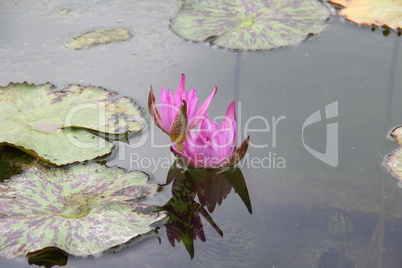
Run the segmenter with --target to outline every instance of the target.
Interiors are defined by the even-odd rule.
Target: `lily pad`
[[[139,171],[128,172],[116,167],[109,168],[98,164],[72,166],[70,169],[58,168],[46,170],[33,167],[20,175],[16,175],[0,187],[0,255],[8,257],[20,256],[49,247],[57,247],[72,255],[81,256],[97,254],[107,249],[127,242],[132,238],[153,231],[152,224],[159,222],[165,218],[166,214],[162,212],[157,212],[154,206],[137,202],[147,196],[153,195],[158,189],[158,184],[149,182],[149,176]]]
[[[396,150],[395,150],[393,154],[389,156],[386,162],[386,165],[397,179],[401,182],[402,182],[402,147],[401,147]],[[400,145],[402,145],[402,127],[397,127],[399,128],[394,129],[391,134],[399,144]]]
[[[387,27],[395,30],[398,29],[402,29],[402,1],[398,0],[330,0],[330,3],[340,5],[346,7],[339,12],[339,15],[344,16],[348,20],[361,25],[369,25]]]
[[[96,135],[84,130],[90,130],[117,135],[141,131],[144,120],[138,108],[132,100],[126,97],[115,98],[116,92],[108,91],[101,87],[73,85],[68,86],[65,90],[59,91],[51,90],[54,86],[49,83],[36,86],[25,82],[21,84],[11,83],[5,87],[0,87],[0,144],[7,144],[19,148],[32,155],[44,161],[59,165],[64,165],[96,158],[110,153],[114,145]]]
[[[99,29],[92,31],[90,31],[76,37],[70,39],[67,43],[67,47],[77,50],[87,48],[97,45],[101,44],[105,44],[118,41],[123,41],[129,39],[131,35],[129,30],[122,28],[118,28],[116,29],[111,29],[105,30]]]
[[[316,0],[234,0],[204,0],[197,3],[193,2],[184,2],[178,14],[171,22],[171,28],[179,35],[185,39],[195,41],[208,41],[220,47],[237,50],[253,50],[272,49],[280,47],[296,45],[306,39],[309,35],[320,33],[326,26],[325,21],[330,16],[331,11],[328,7]]]

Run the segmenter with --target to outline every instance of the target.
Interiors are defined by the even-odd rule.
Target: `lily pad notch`
[[[49,83],[38,85],[25,83],[11,83],[4,87],[0,87],[0,144],[7,144],[23,150],[45,162],[57,165],[64,165],[89,160],[109,154],[114,146],[114,144],[93,133],[96,132],[114,135],[128,135],[132,133],[141,131],[145,125],[145,120],[141,115],[140,109],[131,98],[123,97],[116,97],[117,93],[100,87],[90,86],[70,85],[63,90],[55,91],[53,85]]]
[[[234,50],[262,50],[275,49],[280,47],[297,45],[303,41],[309,36],[318,34],[326,28],[326,21],[332,13],[332,9],[326,5],[316,0],[239,0],[235,1],[231,0],[204,0],[196,2],[184,2],[176,17],[171,20],[171,29],[184,39],[199,42],[209,42],[223,48]]]

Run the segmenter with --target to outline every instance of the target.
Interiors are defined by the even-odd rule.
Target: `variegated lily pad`
[[[138,108],[132,100],[126,97],[115,98],[116,94],[101,87],[72,85],[61,91],[51,90],[54,86],[49,83],[37,86],[25,82],[21,84],[11,83],[5,87],[0,87],[0,144],[7,144],[21,149],[42,160],[58,165],[63,165],[93,159],[110,153],[114,145],[96,135],[84,130],[91,130],[99,132],[114,134],[124,134],[141,131],[143,119]]]
[[[177,16],[171,23],[171,27],[177,34],[186,39],[196,41],[208,41],[221,47],[240,50],[251,50],[272,49],[280,47],[296,45],[306,39],[309,35],[320,33],[326,26],[325,21],[330,16],[331,12],[328,7],[316,0],[203,0],[195,2],[193,1],[183,3],[182,7]]]
[[[402,0],[330,0],[331,3],[346,7],[340,11],[339,14],[346,17],[346,19],[361,25],[367,25],[380,26],[387,27],[393,29],[402,29]]]
[[[73,166],[69,169],[58,168],[48,169],[40,169],[33,167],[22,174],[13,176],[10,181],[0,185],[0,255],[8,257],[22,256],[30,252],[37,251],[47,247],[56,247],[76,256],[80,256],[97,254],[114,246],[127,242],[132,238],[153,231],[151,225],[164,219],[167,215],[162,212],[156,212],[156,208],[150,205],[139,203],[140,199],[154,194],[158,188],[158,184],[150,182],[147,174],[138,171],[128,172],[116,167],[111,168],[98,164],[80,165]]]
[[[402,147],[401,147],[396,150],[395,150],[393,154],[389,156],[386,162],[386,165],[397,179],[402,182]],[[391,134],[400,145],[402,145],[402,127],[397,127],[399,128],[394,129],[392,133]]]

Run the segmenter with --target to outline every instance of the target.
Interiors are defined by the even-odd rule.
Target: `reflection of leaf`
[[[264,242],[256,243],[257,239],[256,235],[245,228],[238,219],[234,220],[230,220],[227,218],[222,218],[217,215],[216,219],[224,234],[224,237],[217,236],[214,228],[205,224],[205,230],[206,242],[194,242],[195,253],[194,260],[187,257],[183,254],[188,254],[183,250],[175,250],[174,254],[165,248],[159,249],[160,247],[156,248],[157,252],[151,252],[154,262],[149,264],[153,267],[159,267],[162,262],[167,267],[234,267],[238,268],[265,267],[261,265],[257,265],[257,260],[261,257],[256,254],[258,250],[257,244],[260,244]],[[254,228],[254,233],[259,234],[258,230]]]
[[[244,203],[247,208],[248,211],[251,215],[252,211],[252,207],[247,187],[243,174],[239,168],[237,168],[228,172],[232,172],[227,174],[226,177],[234,189],[235,191],[240,197]]]
[[[110,168],[97,164],[91,165],[79,165],[73,166],[69,169],[55,168],[48,170],[33,168],[19,175],[14,176],[0,188],[0,255],[10,257],[19,256],[48,247],[57,247],[73,255],[80,256],[97,254],[109,248],[124,243],[137,236],[152,231],[151,224],[163,219],[167,214],[154,212],[156,207],[136,202],[144,197],[152,195],[158,190],[158,184],[149,182],[149,177],[141,172],[126,172],[122,169],[116,167]]]
[[[140,111],[131,99],[125,97],[115,98],[116,93],[108,91],[102,88],[90,86],[84,87],[77,85],[71,85],[63,91],[52,91],[53,86],[49,83],[37,86],[26,83],[16,84],[11,83],[5,87],[0,87],[0,144],[5,143],[19,148],[47,162],[59,165],[63,165],[75,162],[88,160],[105,155],[111,152],[113,144],[85,130],[86,129],[107,133],[118,134],[137,132],[142,129]]]
[[[196,41],[209,41],[221,47],[232,49],[242,49],[249,50],[270,49],[298,44],[307,38],[311,34],[317,34],[325,28],[325,20],[330,16],[330,9],[318,1],[314,0],[257,0],[253,1],[245,0],[204,0],[202,1],[184,3],[176,18],[172,20],[171,27],[176,33],[186,39]]]
[[[402,147],[401,147],[396,150],[395,150],[393,154],[389,156],[386,162],[386,166],[390,169],[393,174],[398,180],[402,182]],[[397,127],[399,128],[394,129],[392,133],[391,134],[401,146],[402,144],[402,127]]]
[[[235,191],[240,197],[246,206],[249,212],[252,213],[252,209],[247,187],[243,174],[239,168],[232,168],[224,170],[219,169],[201,170],[188,170],[188,172],[194,180],[195,186],[195,191],[202,206],[206,206],[209,212],[213,212],[217,204],[220,205],[230,192],[233,187]]]
[[[172,192],[173,196],[163,207],[167,212],[169,216],[169,221],[165,224],[167,236],[172,246],[175,246],[175,241],[182,242],[193,259],[194,255],[194,241],[198,237],[201,241],[205,241],[204,227],[201,221],[200,213],[221,237],[223,233],[213,220],[204,207],[211,213],[215,210],[216,205],[220,205],[230,192],[233,187],[245,204],[249,212],[252,212],[251,204],[246,184],[241,170],[237,168],[229,169],[212,169],[194,170],[188,169],[184,170],[180,168],[174,162],[168,173],[166,185],[172,183]],[[199,204],[194,200],[198,196]]]
[[[200,215],[201,214],[216,231],[220,236],[224,235],[208,213],[203,207],[204,205],[198,203],[193,199],[197,196],[195,193],[197,186],[194,180],[187,170],[178,169],[174,163],[170,169],[168,174],[167,183],[171,183],[173,180],[172,191],[173,197],[162,207],[168,212],[169,220],[165,225],[168,239],[172,246],[175,246],[175,241],[182,242],[190,255],[192,259],[194,256],[194,240],[199,239],[204,242],[205,238],[204,230]]]
[[[13,175],[22,173],[25,170],[34,165],[38,167],[43,167],[44,163],[35,159],[35,158],[28,154],[16,148],[9,146],[0,146],[0,182],[10,178]]]
[[[346,17],[346,19],[361,25],[368,25],[381,26],[388,27],[392,29],[402,29],[402,0],[330,0],[331,3],[346,7],[340,11],[339,14]]]
[[[30,265],[34,264],[38,266],[44,266],[45,268],[49,268],[57,265],[58,266],[64,266],[67,264],[68,256],[65,252],[57,248],[51,247],[50,247],[28,255],[28,262]]]

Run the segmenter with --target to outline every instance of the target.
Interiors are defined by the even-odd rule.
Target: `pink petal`
[[[224,115],[234,121],[236,121],[235,103],[235,102],[234,101],[230,103],[226,112],[226,115]]]
[[[211,102],[217,91],[217,87],[215,86],[212,93],[209,96],[205,101],[201,107],[196,114],[195,117],[200,117],[200,121],[201,119],[201,118],[206,112]],[[199,122],[199,120],[193,120],[192,125],[191,123],[190,128],[194,128]]]
[[[170,149],[172,153],[176,156],[180,164],[186,167],[193,168],[203,168],[203,166],[202,166],[197,163],[191,158],[185,154],[182,153],[175,148],[175,146],[171,146]]]
[[[181,76],[181,79],[177,88],[175,95],[175,99],[176,103],[179,102],[181,102],[182,98],[182,94],[185,90],[185,76],[183,73]]]
[[[196,96],[196,91],[195,89],[191,89],[191,90],[187,97],[188,108],[187,115],[188,113],[188,118],[193,118],[196,114],[198,107],[199,100]]]
[[[231,139],[234,145],[237,135],[236,116],[235,106],[235,102],[233,100],[228,107],[224,120],[222,122],[222,128],[228,129],[229,130],[228,134],[228,141]]]

